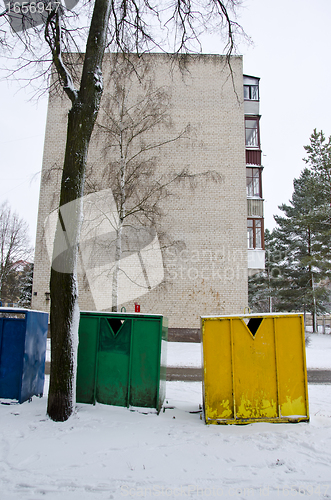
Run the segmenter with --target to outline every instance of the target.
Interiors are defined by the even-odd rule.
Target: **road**
[[[200,368],[172,367],[167,367],[167,380],[172,381],[178,380],[189,381],[202,381],[202,372]],[[307,372],[308,384],[331,384],[331,371],[325,370],[308,370]]]
[[[167,367],[167,381],[202,381],[202,372],[200,368],[182,367]],[[307,374],[308,380],[308,384],[331,384],[331,371],[325,370],[308,370]],[[46,362],[45,371],[46,375],[50,373],[50,363]]]

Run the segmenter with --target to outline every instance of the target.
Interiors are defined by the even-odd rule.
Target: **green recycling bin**
[[[77,402],[93,404],[97,402],[110,405],[155,408],[160,412],[165,396],[166,372],[166,346],[168,331],[168,320],[160,315],[100,312],[80,312],[77,370],[76,395]]]

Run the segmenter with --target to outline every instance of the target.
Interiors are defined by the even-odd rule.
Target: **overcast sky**
[[[309,143],[309,138],[314,128],[324,131],[327,136],[331,135],[330,67],[331,37],[331,0],[252,0],[244,0],[239,21],[253,41],[253,45],[241,44],[239,52],[244,55],[244,73],[260,77],[261,121],[261,139],[264,165],[263,182],[265,205],[265,226],[270,229],[274,226],[273,215],[278,212],[277,207],[291,198],[293,187],[293,178],[298,177],[304,165],[302,159],[305,155],[303,146]],[[5,200],[29,223],[32,245],[34,243],[38,206],[39,188],[47,105],[47,97],[40,98],[38,102],[29,102],[30,95],[13,82],[0,81],[0,202]],[[222,53],[222,43],[216,40],[204,47],[204,52]]]

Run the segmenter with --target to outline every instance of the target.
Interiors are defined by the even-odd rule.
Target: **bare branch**
[[[73,81],[71,76],[63,62],[62,57],[62,41],[61,18],[60,11],[52,11],[47,19],[45,29],[45,39],[51,50],[54,64],[56,68],[64,90],[73,104],[77,101],[78,94],[76,89],[74,87]]]

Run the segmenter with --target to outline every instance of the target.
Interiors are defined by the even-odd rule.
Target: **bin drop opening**
[[[119,331],[121,328],[125,320],[117,318],[107,318],[107,320],[115,336],[116,336]]]
[[[254,337],[261,324],[263,320],[263,318],[244,318],[245,324],[246,322],[247,327],[250,331],[253,336]]]

